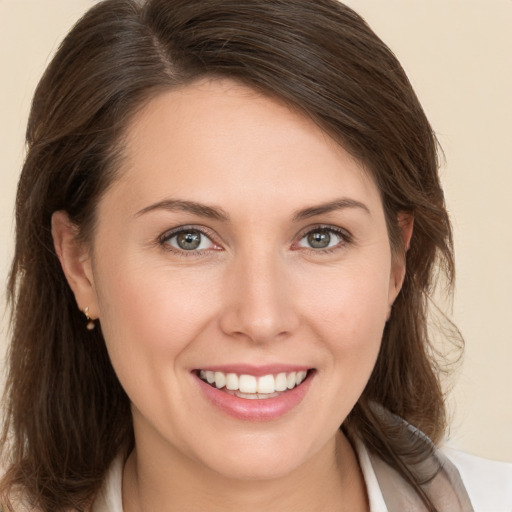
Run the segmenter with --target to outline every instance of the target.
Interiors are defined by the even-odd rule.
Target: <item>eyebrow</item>
[[[173,199],[166,199],[148,206],[137,212],[136,217],[140,216],[152,211],[160,209],[171,211],[185,211],[196,215],[221,221],[229,221],[229,215],[221,208],[207,205],[192,201]]]
[[[363,202],[348,198],[341,198],[329,202],[303,209],[296,212],[293,217],[293,221],[295,222],[319,215],[349,208],[361,209],[368,214],[371,215],[369,208]]]
[[[161,209],[169,211],[185,211],[203,217],[226,222],[230,220],[229,216],[222,208],[208,205],[192,201],[176,199],[166,199],[143,208],[134,215],[140,216],[152,211]],[[341,198],[329,202],[296,211],[293,216],[293,221],[296,222],[319,215],[349,208],[355,208],[360,209],[370,215],[370,210],[364,203],[350,198]]]

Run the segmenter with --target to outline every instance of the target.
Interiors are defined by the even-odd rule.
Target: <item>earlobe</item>
[[[78,238],[78,227],[70,221],[68,214],[64,211],[56,211],[52,216],[52,234],[54,246],[64,274],[68,283],[74,294],[78,307],[82,312],[86,307],[88,315],[91,319],[98,318],[99,314],[94,284],[90,255],[88,246]]]

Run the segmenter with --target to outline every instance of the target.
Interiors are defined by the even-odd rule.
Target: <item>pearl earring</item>
[[[85,307],[83,310],[83,312],[86,318],[87,322],[86,327],[88,330],[92,330],[95,328],[95,324],[93,320],[91,318],[88,313],[89,309],[89,307]]]

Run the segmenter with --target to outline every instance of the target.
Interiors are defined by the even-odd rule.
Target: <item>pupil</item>
[[[180,248],[186,250],[193,250],[198,248],[201,242],[201,234],[197,232],[185,232],[187,233],[182,233],[177,236],[177,243]]]
[[[329,233],[325,231],[317,231],[308,235],[308,242],[311,247],[316,248],[325,248],[329,246],[331,239],[331,237]]]

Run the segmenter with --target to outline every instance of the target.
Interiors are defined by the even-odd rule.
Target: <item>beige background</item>
[[[445,150],[446,160],[442,174],[455,230],[458,276],[453,316],[466,338],[466,354],[464,364],[456,376],[456,386],[449,402],[453,417],[450,439],[452,445],[483,456],[512,461],[512,254],[512,100],[512,0],[347,0],[370,24],[395,52],[408,73]],[[0,83],[0,279],[2,283],[0,345],[5,348],[7,336],[3,287],[12,251],[12,217],[16,180],[23,158],[25,125],[33,90],[51,54],[74,21],[92,4],[94,0],[0,0],[0,61],[2,76]]]

